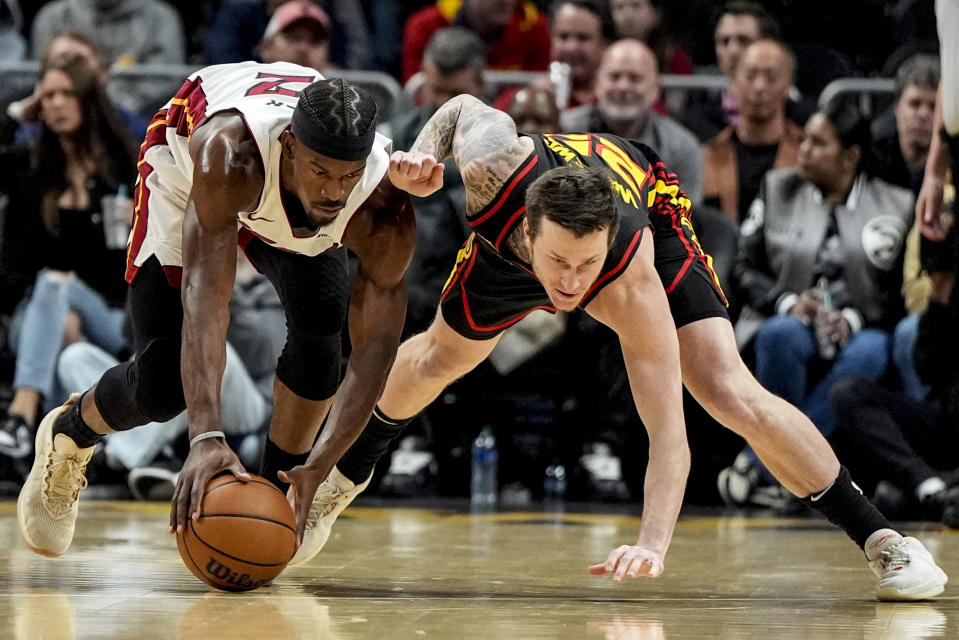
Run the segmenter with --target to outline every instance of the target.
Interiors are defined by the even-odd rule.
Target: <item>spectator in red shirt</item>
[[[433,34],[440,29],[451,26],[467,27],[481,37],[487,47],[486,67],[491,69],[545,71],[550,59],[550,36],[546,19],[530,0],[438,0],[435,4],[417,11],[407,20],[404,31],[402,59],[402,74],[404,83],[421,68],[423,53]]]

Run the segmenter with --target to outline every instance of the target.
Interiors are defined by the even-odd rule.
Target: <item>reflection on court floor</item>
[[[916,640],[959,637],[959,586],[948,585],[943,596],[929,603],[885,604],[873,599],[874,580],[856,546],[842,533],[820,520],[684,516],[678,524],[663,577],[619,583],[587,575],[586,566],[601,561],[613,546],[634,541],[640,520],[626,515],[541,512],[473,514],[455,509],[351,507],[337,524],[328,547],[307,566],[288,569],[270,587],[243,594],[217,593],[201,583],[182,565],[167,527],[167,504],[87,501],[83,501],[74,547],[58,560],[40,557],[27,550],[17,534],[14,503],[0,503],[0,537],[8,543],[0,553],[0,637],[21,640],[52,639],[321,638],[337,639],[428,638],[463,640],[474,638],[591,638],[625,640],[743,639]],[[947,572],[959,581],[959,533],[928,525],[908,530],[920,537]]]

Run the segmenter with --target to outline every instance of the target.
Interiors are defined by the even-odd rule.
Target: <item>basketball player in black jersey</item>
[[[458,96],[432,116],[410,151],[392,154],[390,176],[395,185],[419,197],[442,187],[442,159],[453,156],[467,188],[467,216],[475,231],[458,256],[435,321],[427,331],[403,343],[370,423],[345,455],[331,447],[316,447],[307,464],[287,472],[300,496],[316,494],[311,508],[301,496],[296,514],[304,535],[304,559],[320,550],[338,513],[366,486],[376,461],[409,420],[436,398],[446,386],[476,366],[492,351],[502,330],[536,307],[565,311],[580,307],[618,333],[636,406],[649,433],[650,446],[640,533],[635,543],[614,548],[604,562],[588,568],[591,574],[613,573],[614,579],[660,575],[682,499],[689,463],[681,396],[681,384],[720,422],[745,438],[772,472],[791,491],[843,529],[859,544],[880,581],[877,598],[895,600],[925,599],[941,592],[947,578],[920,542],[892,530],[883,516],[864,498],[817,429],[799,410],[763,389],[752,376],[739,356],[722,294],[689,223],[689,205],[675,178],[647,147],[604,134],[518,135],[509,117],[467,96]],[[593,167],[603,167],[609,179],[598,179]]]

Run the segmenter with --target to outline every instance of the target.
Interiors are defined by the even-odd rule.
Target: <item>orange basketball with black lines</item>
[[[259,476],[251,474],[251,480],[245,484],[230,474],[223,474],[210,480],[205,489],[200,514],[196,521],[189,520],[185,529],[176,535],[178,549],[183,562],[192,573],[204,582],[218,589],[229,591],[248,591],[268,583],[283,571],[296,550],[296,531],[293,511],[285,496],[276,486]]]

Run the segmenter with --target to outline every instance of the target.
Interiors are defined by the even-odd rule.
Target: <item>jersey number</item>
[[[268,79],[249,88],[244,95],[246,96],[265,95],[279,95],[295,97],[299,92],[282,86],[286,83],[297,84],[309,84],[315,80],[315,76],[286,76],[262,72],[258,72],[256,77],[259,79]]]

